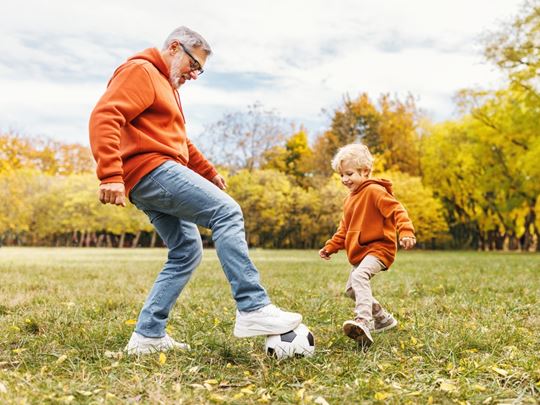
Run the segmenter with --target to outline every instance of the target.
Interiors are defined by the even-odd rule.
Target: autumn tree
[[[342,107],[335,110],[330,129],[317,139],[313,149],[315,158],[314,163],[316,173],[327,175],[331,173],[329,162],[335,154],[338,148],[349,143],[362,143],[368,146],[370,150],[382,162],[384,170],[397,170],[414,175],[420,174],[419,153],[419,137],[417,133],[418,122],[420,115],[412,96],[408,96],[404,102],[385,94],[381,95],[377,105],[372,102],[366,93],[362,93],[355,101],[346,96]]]
[[[225,114],[222,119],[207,127],[197,141],[203,151],[213,163],[227,166],[232,170],[246,169],[250,171],[260,168],[265,153],[285,141],[286,124],[285,120],[272,110],[265,110],[260,102],[249,106],[246,111],[235,112]]]

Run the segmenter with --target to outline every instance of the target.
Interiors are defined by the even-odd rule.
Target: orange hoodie
[[[330,254],[335,253],[341,249],[345,248],[349,261],[353,265],[357,265],[369,254],[374,255],[384,263],[387,268],[393,263],[397,249],[396,230],[401,237],[414,237],[414,228],[405,209],[393,195],[391,181],[383,179],[368,179],[361,183],[360,187],[347,197],[344,204],[344,213],[338,229],[331,239],[326,242],[324,249]]]
[[[210,164],[186,136],[185,121],[178,93],[169,82],[169,70],[158,49],[150,48],[130,58],[115,71],[108,84],[107,89],[92,112],[89,125],[90,142],[92,151],[97,164],[97,175],[101,183],[124,182],[128,197],[130,191],[142,177],[166,161],[173,160],[190,168],[209,180],[217,175],[215,168]]]

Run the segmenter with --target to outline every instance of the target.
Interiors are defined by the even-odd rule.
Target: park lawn
[[[137,314],[167,253],[162,249],[86,249],[0,248],[0,403],[266,403],[356,404],[361,403],[538,403],[540,396],[540,255],[466,252],[400,252],[394,267],[373,280],[374,293],[400,321],[399,328],[375,336],[375,344],[365,353],[341,332],[341,323],[352,316],[353,302],[342,294],[349,270],[343,252],[327,263],[319,259],[316,251],[255,250],[251,252],[273,301],[283,308],[301,312],[316,338],[316,356],[279,362],[264,355],[264,338],[236,339],[232,334],[236,307],[214,251],[209,250],[171,315],[169,332],[173,337],[191,344],[193,351],[158,353],[140,358],[124,356],[121,351],[132,331]]]

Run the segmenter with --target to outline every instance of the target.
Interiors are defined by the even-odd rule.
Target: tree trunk
[[[150,248],[154,248],[155,246],[156,241],[156,237],[157,235],[155,229],[152,233],[151,241],[150,244]]]
[[[85,238],[85,232],[83,231],[81,231],[79,242],[79,247],[83,247],[83,245]]]
[[[124,246],[125,237],[125,233],[123,231],[120,236],[118,244],[118,248],[123,248]]]
[[[106,235],[106,243],[108,248],[112,248],[113,246],[112,239],[111,241],[111,236],[108,232]]]
[[[137,231],[137,232],[132,242],[132,248],[136,248],[138,245],[141,234],[141,231]]]
[[[103,241],[105,237],[106,236],[102,233],[98,236],[96,244],[96,247],[101,247],[103,243]]]

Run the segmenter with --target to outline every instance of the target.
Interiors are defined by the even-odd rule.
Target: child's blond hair
[[[361,170],[365,169],[369,170],[370,174],[374,163],[374,159],[366,145],[360,144],[349,144],[340,148],[332,160],[331,165],[334,171],[339,172],[341,165],[343,161],[351,161],[354,163],[357,170]]]

